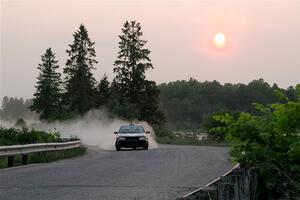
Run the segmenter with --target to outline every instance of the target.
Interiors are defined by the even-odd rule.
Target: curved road
[[[141,150],[131,150],[118,152],[92,149],[87,155],[73,159],[64,160],[47,164],[40,164],[0,170],[0,200],[88,200],[111,199],[157,199],[162,200],[175,199],[211,181],[224,173],[233,167],[229,159],[228,148],[212,147],[160,145],[159,149],[151,149],[147,151]]]

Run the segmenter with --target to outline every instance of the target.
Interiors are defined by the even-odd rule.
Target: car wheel
[[[120,146],[118,145],[116,145],[116,151],[120,151]]]
[[[147,145],[143,147],[144,150],[148,150],[148,145]]]

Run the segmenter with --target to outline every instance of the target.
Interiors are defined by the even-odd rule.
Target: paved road
[[[147,151],[141,150],[120,151],[122,152],[99,150],[91,150],[89,154],[78,158],[65,160],[46,164],[34,165],[11,169],[0,170],[0,200],[88,200],[111,199],[157,199],[161,200],[168,199],[175,199],[207,183],[232,168],[227,148],[213,147],[179,146],[164,145],[156,149],[151,149]]]

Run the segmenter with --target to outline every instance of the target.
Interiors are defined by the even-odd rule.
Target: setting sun
[[[226,42],[226,38],[224,34],[222,33],[217,33],[214,37],[214,42],[215,46],[221,48],[225,46]]]

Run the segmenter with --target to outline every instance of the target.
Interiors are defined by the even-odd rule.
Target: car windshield
[[[132,125],[128,125],[126,126],[121,126],[119,132],[120,133],[144,133],[145,131],[143,127],[141,126]]]

